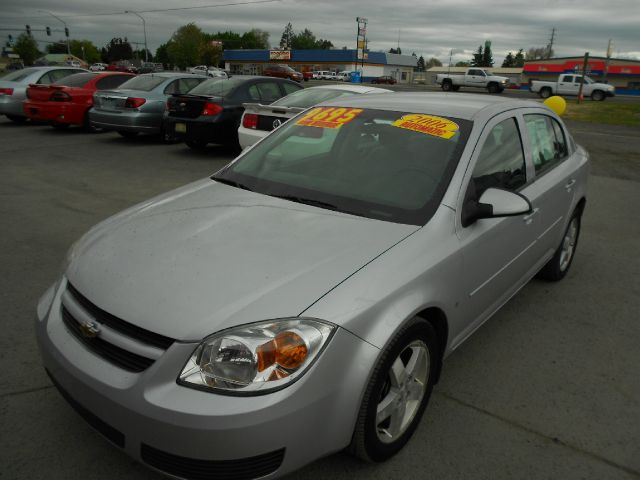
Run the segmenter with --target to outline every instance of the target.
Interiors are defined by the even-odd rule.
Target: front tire
[[[596,90],[592,92],[591,97],[593,101],[604,101],[605,99],[605,93],[600,90]]]
[[[539,95],[541,98],[546,99],[550,97],[552,93],[551,89],[547,87],[545,87],[540,90]]]
[[[490,83],[487,87],[488,93],[493,94],[498,93],[499,88],[498,84],[494,83]]]
[[[394,337],[381,355],[373,371],[363,398],[349,452],[365,461],[374,462],[384,461],[399,452],[408,441],[417,427],[431,394],[441,359],[440,349],[435,331],[429,322],[416,316]]]
[[[554,255],[538,274],[538,277],[550,281],[558,281],[564,278],[568,272],[573,260],[577,248],[581,224],[581,211],[576,211],[569,222],[561,243]]]

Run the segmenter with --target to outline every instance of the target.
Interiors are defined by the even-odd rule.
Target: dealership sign
[[[291,58],[291,51],[287,50],[270,50],[270,60],[290,60]]]

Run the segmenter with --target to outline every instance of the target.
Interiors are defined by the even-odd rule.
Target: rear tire
[[[593,101],[604,101],[606,97],[604,93],[600,90],[596,90],[592,92],[591,97]]]
[[[499,93],[498,92],[499,88],[498,84],[494,83],[489,83],[487,87],[487,91],[491,94]]]
[[[435,331],[429,322],[419,317],[415,317],[397,333],[382,353],[374,368],[363,398],[351,444],[347,449],[350,453],[366,461],[379,462],[386,460],[401,450],[411,437],[419,423],[430,396],[441,360],[440,348]]]
[[[125,138],[132,138],[137,136],[139,132],[133,131],[117,131],[118,134]]]
[[[539,278],[550,281],[558,281],[564,278],[568,272],[574,258],[578,243],[581,224],[581,219],[582,211],[578,210],[573,215],[564,234],[560,245],[554,255],[538,274]]]
[[[443,91],[447,92],[452,90],[453,86],[451,81],[443,81],[442,85],[441,87]]]
[[[540,90],[539,95],[541,98],[545,99],[549,98],[552,94],[551,88],[545,87]]]

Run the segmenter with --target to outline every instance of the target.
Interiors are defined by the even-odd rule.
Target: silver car
[[[381,462],[398,452],[417,428],[445,358],[536,274],[551,281],[565,277],[575,254],[586,197],[588,154],[574,142],[562,121],[550,109],[538,103],[486,96],[433,93],[395,93],[344,97],[307,110],[246,151],[216,174],[131,208],[94,227],[71,248],[62,277],[42,296],[37,308],[36,331],[44,365],[64,397],[97,430],[136,459],[157,470],[182,478],[277,478],[325,455],[347,448],[361,458]]]
[[[20,123],[27,121],[28,119],[24,113],[22,103],[26,98],[26,90],[29,84],[38,84],[47,85],[55,83],[60,84],[60,80],[70,75],[88,71],[84,69],[65,66],[63,67],[31,67],[15,71],[0,78],[0,115],[4,114],[12,121]]]
[[[89,113],[90,122],[94,127],[108,130],[114,130],[126,137],[133,137],[140,133],[157,134],[162,134],[163,116],[165,109],[167,98],[174,94],[184,94],[208,78],[206,76],[178,73],[163,72],[146,74],[135,77],[121,85],[118,89],[98,92],[94,96],[94,106]]]

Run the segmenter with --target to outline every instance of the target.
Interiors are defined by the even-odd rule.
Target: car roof
[[[154,76],[162,78],[174,78],[178,77],[191,78],[208,78],[203,75],[186,73],[184,72],[148,72],[150,73],[141,74],[137,76]]]
[[[494,114],[516,108],[529,107],[541,107],[540,103],[532,100],[515,99],[508,97],[477,94],[454,93],[418,92],[395,92],[375,95],[357,95],[339,98],[340,106],[420,113],[446,116],[470,120],[474,120],[481,112],[485,112]],[[335,104],[336,100],[324,102],[328,105]]]

